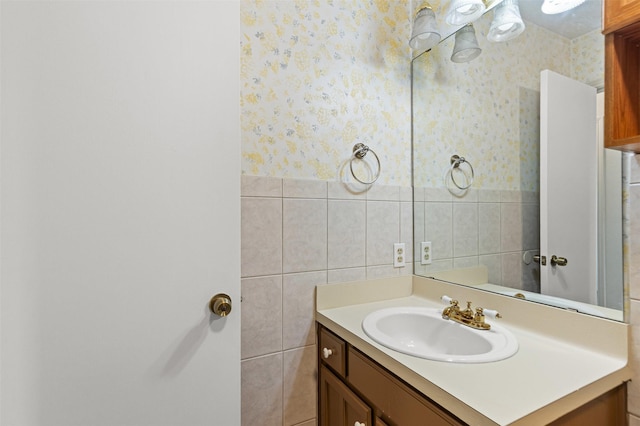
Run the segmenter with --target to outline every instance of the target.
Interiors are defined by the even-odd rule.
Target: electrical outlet
[[[405,247],[405,243],[394,243],[394,258],[393,265],[394,263],[394,268],[398,268],[405,267],[405,254],[406,249]]]
[[[430,241],[428,242],[421,242],[420,250],[421,262],[419,262],[423,265],[427,265],[432,263],[432,250],[431,243]]]

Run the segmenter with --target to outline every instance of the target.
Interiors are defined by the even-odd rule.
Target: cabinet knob
[[[362,423],[358,421],[357,420],[354,424],[354,426],[366,426],[366,424],[364,423]]]
[[[323,357],[324,359],[328,359],[332,354],[333,356],[333,350],[325,347],[325,348],[322,349]]]

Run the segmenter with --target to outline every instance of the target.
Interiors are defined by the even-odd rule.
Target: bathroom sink
[[[422,307],[394,307],[375,311],[366,316],[362,324],[363,331],[377,343],[399,352],[426,359],[456,363],[482,363],[499,361],[508,358],[517,352],[518,344],[514,335],[503,327],[491,322],[491,330],[476,330],[461,324],[443,318],[439,309]]]

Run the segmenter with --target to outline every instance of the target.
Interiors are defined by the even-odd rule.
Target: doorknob
[[[554,267],[555,265],[562,266],[566,266],[568,262],[568,261],[566,258],[562,257],[557,257],[556,255],[552,255],[550,262]]]
[[[221,317],[225,317],[231,312],[232,308],[232,303],[231,299],[228,295],[223,293],[219,293],[212,297],[209,304],[209,307],[212,313],[217,315]]]
[[[539,263],[544,266],[546,265],[546,256],[536,255],[533,256],[533,260],[535,263]]]

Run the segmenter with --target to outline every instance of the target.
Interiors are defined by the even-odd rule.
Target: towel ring
[[[449,174],[454,185],[458,188],[462,190],[466,190],[466,189],[470,188],[473,183],[474,179],[474,170],[470,162],[469,162],[463,157],[456,155],[452,155],[450,160],[451,166],[449,170]],[[459,168],[465,162],[469,167],[471,174],[470,178],[467,186],[459,185],[456,181],[453,173],[454,169]]]
[[[379,178],[381,170],[381,166],[379,158],[375,152],[367,146],[362,143],[356,143],[353,148],[353,153],[350,160],[350,170],[353,177],[360,183],[368,185],[372,184]],[[372,153],[377,163],[377,172],[374,177],[372,181],[364,181],[358,178],[353,168],[353,162],[356,158],[361,160],[365,157],[368,152]]]

